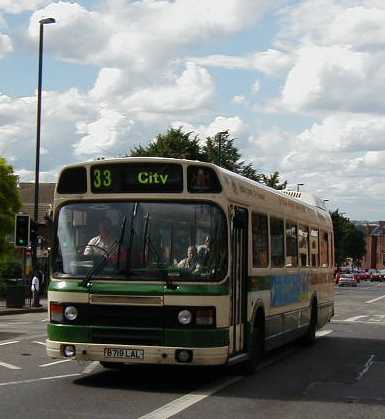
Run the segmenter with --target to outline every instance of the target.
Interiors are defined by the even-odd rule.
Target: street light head
[[[42,25],[45,24],[49,24],[56,23],[56,20],[53,18],[45,18],[40,20],[39,19],[39,23]]]

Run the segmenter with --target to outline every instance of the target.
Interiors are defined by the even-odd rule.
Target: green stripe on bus
[[[267,290],[271,290],[272,286],[272,276],[249,276],[248,281],[248,291],[256,291]]]
[[[180,284],[174,289],[162,284],[130,283],[114,283],[103,281],[94,281],[89,292],[87,288],[81,286],[81,281],[71,280],[66,281],[51,281],[48,291],[65,292],[79,292],[95,294],[112,295],[140,295],[144,296],[183,295],[188,295],[192,296],[205,295],[217,296],[222,295],[228,295],[228,282],[221,284]]]
[[[89,342],[89,327],[85,326],[66,325],[56,324],[48,324],[47,333],[48,331],[48,339],[53,341],[74,342]]]
[[[223,328],[221,329],[204,330],[200,329],[196,330],[192,329],[187,330],[171,329],[165,329],[164,346],[175,347],[221,347],[229,344],[229,332],[228,328]]]

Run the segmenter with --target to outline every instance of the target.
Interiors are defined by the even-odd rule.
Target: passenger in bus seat
[[[192,272],[199,270],[200,266],[198,262],[198,259],[197,250],[195,246],[189,246],[187,250],[187,257],[181,260],[177,265],[178,268],[184,269],[188,270]]]
[[[204,241],[203,244],[199,245],[197,249],[197,253],[199,264],[203,266],[207,266],[208,265],[210,250],[210,237],[206,236]]]

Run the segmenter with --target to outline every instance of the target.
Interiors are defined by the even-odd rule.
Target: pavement
[[[4,300],[0,299],[0,316],[3,315],[19,314],[32,313],[37,313],[46,312],[47,310],[47,299],[45,298],[41,298],[40,301],[41,306],[39,307],[34,307],[30,306],[29,301],[27,298],[25,301],[25,305],[22,307],[7,307],[6,300]]]

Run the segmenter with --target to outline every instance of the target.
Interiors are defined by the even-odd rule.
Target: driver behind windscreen
[[[88,243],[85,249],[83,254],[86,256],[105,256],[107,251],[111,246],[113,244],[114,240],[111,234],[112,228],[112,224],[110,218],[104,217],[99,221],[98,226],[98,235],[92,238]]]

